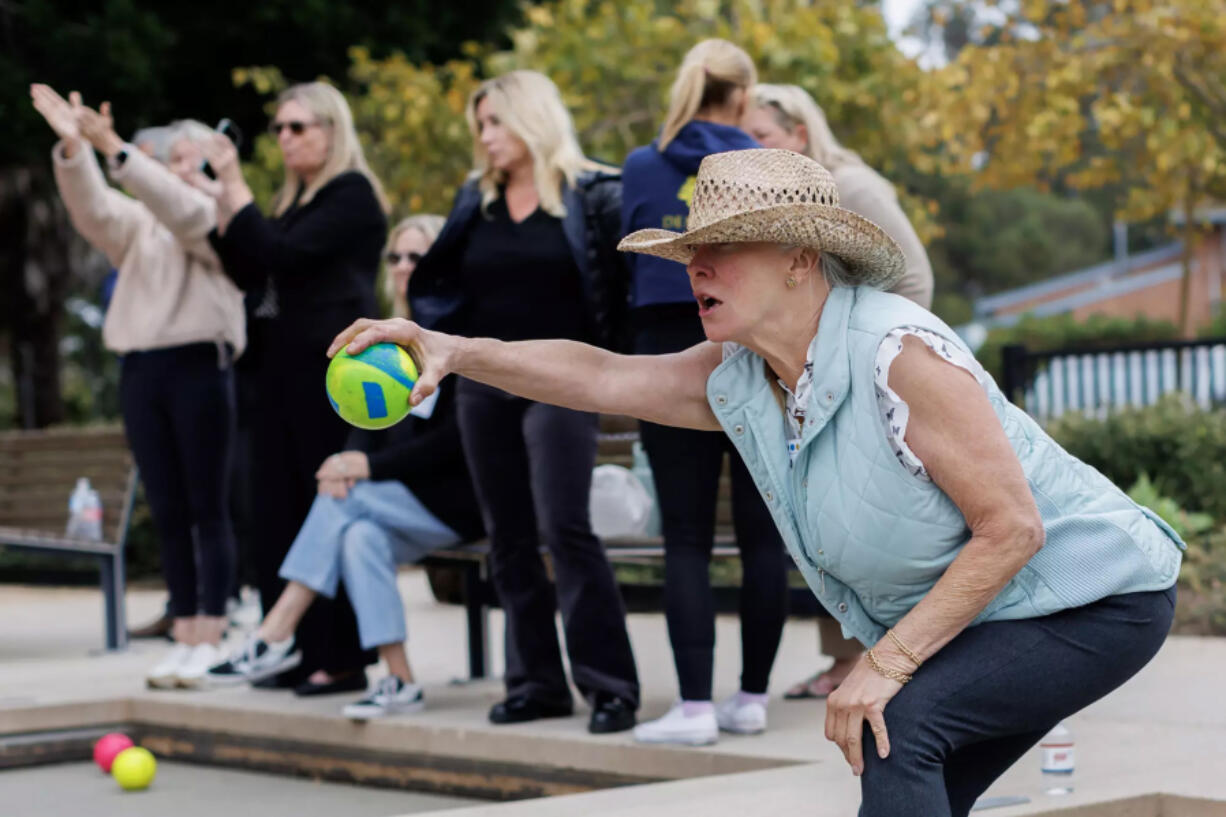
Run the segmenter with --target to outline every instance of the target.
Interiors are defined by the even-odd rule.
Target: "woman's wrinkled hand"
[[[411,321],[403,319],[374,320],[360,319],[342,332],[334,339],[327,353],[331,359],[344,348],[349,354],[356,354],[372,345],[383,342],[396,344],[410,351],[420,368],[419,376],[410,396],[410,404],[415,406],[435,391],[443,377],[454,371],[463,339],[437,332],[426,330]]]
[[[827,698],[826,707],[825,736],[840,747],[854,774],[858,776],[864,772],[864,725],[867,720],[875,745],[869,749],[874,750],[883,760],[890,752],[888,733],[884,716],[886,705],[902,689],[902,684],[878,674],[869,664],[866,657],[862,657],[842,684]]]

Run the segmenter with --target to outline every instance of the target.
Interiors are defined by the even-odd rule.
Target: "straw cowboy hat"
[[[618,250],[648,254],[688,264],[699,245],[717,243],[770,242],[807,247],[830,253],[841,259],[860,283],[887,289],[901,279],[906,265],[900,246],[876,224],[840,206],[836,185],[830,173],[817,162],[797,152],[775,149],[752,149],[711,154],[702,161],[696,179],[687,230],[683,233],[660,229],[641,229],[623,238]]]

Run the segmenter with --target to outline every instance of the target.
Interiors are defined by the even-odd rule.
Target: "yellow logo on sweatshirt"
[[[694,192],[696,176],[689,176],[678,191],[677,198],[685,203],[688,210],[691,204]],[[670,214],[664,216],[662,220],[662,227],[665,229],[684,230],[687,218],[685,214]]]

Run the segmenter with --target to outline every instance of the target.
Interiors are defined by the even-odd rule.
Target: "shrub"
[[[1170,394],[1151,406],[1126,409],[1110,415],[1105,419],[1091,419],[1077,413],[1069,413],[1054,421],[1048,429],[1052,436],[1073,455],[1096,468],[1119,486],[1131,486],[1144,474],[1149,476],[1157,493],[1172,499],[1182,508],[1209,514],[1218,526],[1226,523],[1226,451],[1226,410],[1202,410],[1182,394]]]

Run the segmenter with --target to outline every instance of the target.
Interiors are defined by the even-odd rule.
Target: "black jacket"
[[[382,431],[352,430],[345,448],[367,453],[372,481],[399,480],[436,516],[468,542],[484,536],[481,514],[464,458],[455,406],[456,378],[446,378],[440,385],[439,397],[430,418],[424,419],[411,415],[396,425]]]
[[[369,181],[362,174],[351,171],[340,174],[318,190],[310,202],[302,206],[295,205],[278,217],[265,217],[252,202],[235,214],[222,237],[215,231],[209,236],[227,274],[249,294],[249,301],[259,305],[270,283],[275,291],[278,315],[257,335],[282,335],[303,353],[322,354],[334,336],[359,317],[376,316],[374,286],[387,233],[387,221]]]
[[[628,282],[628,272],[622,255],[616,249],[620,234],[622,184],[619,176],[601,172],[581,173],[576,188],[564,187],[563,200],[567,213],[561,225],[580,273],[590,335],[598,345],[613,349],[625,349]],[[458,271],[468,232],[474,218],[480,217],[481,194],[474,180],[461,187],[445,225],[429,251],[420,261],[413,275],[409,296],[413,319],[427,328],[463,335],[467,334],[465,304]]]

